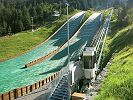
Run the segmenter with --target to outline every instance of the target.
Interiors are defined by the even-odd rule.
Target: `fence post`
[[[27,94],[31,92],[31,91],[30,87],[32,86],[26,86],[26,92]]]
[[[22,96],[25,96],[26,94],[26,87],[22,87],[24,88],[21,88],[22,94]]]
[[[15,99],[14,96],[14,91],[10,91],[9,94],[9,98],[10,100],[14,100]]]
[[[16,89],[16,96],[18,97],[22,96],[21,92],[21,88],[17,88],[19,89]]]
[[[42,84],[42,79],[40,82],[40,87],[44,86]]]
[[[31,89],[33,90],[31,91],[35,90],[35,84],[33,84]]]
[[[9,100],[9,92],[5,93],[3,95],[3,100]]]

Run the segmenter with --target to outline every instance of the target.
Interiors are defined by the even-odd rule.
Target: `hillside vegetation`
[[[38,28],[38,27],[46,25],[48,22],[52,22],[56,20],[57,18],[54,17],[54,11],[58,10],[59,12],[60,8],[59,4],[49,3],[51,2],[40,0],[27,0],[23,1],[15,0],[8,0],[10,1],[2,0],[2,1],[0,0],[0,36],[10,35],[15,34],[19,32],[31,29],[31,27],[32,25],[34,29]],[[66,14],[66,11],[65,4],[60,7],[62,7],[61,11],[62,13],[60,14]],[[75,10],[70,7],[69,10],[71,12]]]
[[[133,8],[120,8],[115,10],[112,20],[112,31],[108,36],[105,44],[103,60],[104,61],[103,66],[105,66],[109,60],[112,54],[112,53],[116,53],[116,54],[109,69],[109,73],[107,77],[103,83],[102,86],[100,93],[95,99],[98,100],[132,100],[133,96],[133,18],[133,14],[131,13],[133,10]],[[122,12],[125,11],[127,12]]]

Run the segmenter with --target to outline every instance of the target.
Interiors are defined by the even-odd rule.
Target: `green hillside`
[[[105,80],[105,81],[102,86],[102,88],[100,92],[100,94],[96,100],[109,100],[107,99],[114,100],[132,100],[133,96],[132,94],[133,90],[133,56],[133,25],[131,25],[121,30],[116,34],[115,34],[112,39],[112,36],[108,36],[108,38],[106,42],[106,48],[105,52],[108,53],[109,53],[110,50],[113,50],[117,52],[117,53],[114,58],[112,65],[110,67],[108,76]]]
[[[109,73],[107,77],[103,83],[102,86],[100,93],[96,98],[96,100],[132,100],[133,96],[133,58],[133,26],[132,21],[130,18],[132,18],[131,16],[133,16],[132,13],[128,13],[133,10],[131,9],[129,9],[125,15],[124,14],[122,23],[120,17],[118,14],[118,10],[115,10],[115,12],[112,21],[112,31],[108,36],[105,44],[104,53],[104,61],[103,65],[104,67],[109,60],[112,54],[112,53],[116,53],[116,54],[109,69]],[[124,21],[127,21],[130,20],[127,25]],[[131,17],[126,20],[126,18],[130,16]],[[123,11],[121,14],[124,13]]]

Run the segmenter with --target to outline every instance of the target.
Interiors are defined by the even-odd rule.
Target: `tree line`
[[[118,27],[122,27],[127,26],[133,24],[133,12],[132,14],[133,10],[133,1],[131,0],[126,0],[124,1],[128,1],[126,2],[123,1],[125,0],[121,0],[121,2],[116,1],[118,2],[116,2],[114,8],[115,6],[115,9],[119,10],[117,12],[117,16],[118,20],[117,21],[117,25]]]
[[[4,36],[9,34],[13,34],[18,32],[31,29],[32,21],[32,19],[34,19],[34,23],[36,26],[37,27],[42,26],[44,25],[46,21],[51,21],[55,19],[52,16],[54,11],[56,10],[60,11],[59,10],[61,6],[61,10],[62,14],[66,14],[66,6],[62,3],[64,3],[64,0],[0,0],[0,36]],[[75,9],[88,10],[86,9],[93,8],[104,8],[109,6],[118,5],[120,4],[119,0],[67,0],[70,4],[69,11],[73,11]],[[130,1],[132,0],[128,0]]]
[[[63,0],[0,0],[0,36],[4,36],[9,34],[13,34],[18,32],[26,30],[31,29],[32,21],[32,19],[34,19],[34,23],[36,26],[36,27],[44,25],[46,21],[55,19],[52,16],[52,15],[55,10],[59,10],[61,6],[61,11],[64,15],[66,12],[65,5],[62,3],[64,3]],[[80,9],[85,10],[92,7],[93,6],[97,4],[93,2],[97,2],[99,0],[68,0],[68,1],[70,4],[69,10],[72,11],[75,9]],[[107,0],[103,0],[104,2]],[[61,5],[60,4],[61,1]]]
[[[18,32],[26,30],[31,29],[32,23],[32,19],[34,19],[34,26],[35,24],[37,28],[38,27],[44,25],[47,20],[47,22],[53,20],[54,20],[53,15],[52,17],[54,11],[57,10],[59,10],[60,6],[59,3],[52,3],[47,0],[30,0],[24,1],[18,0],[12,0],[6,1],[1,0],[0,3],[0,36],[4,36],[9,34],[13,34]],[[66,14],[65,6],[66,5],[62,5],[62,13]],[[70,10],[72,10],[71,7]]]

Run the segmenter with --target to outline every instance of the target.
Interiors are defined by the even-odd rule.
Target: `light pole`
[[[70,66],[70,51],[69,46],[70,48],[69,39],[69,5],[70,4],[66,3],[67,9],[67,31],[68,45],[68,65],[69,75],[71,76],[71,72],[69,71],[71,71]],[[72,77],[68,77],[70,78],[68,81],[68,83],[70,87],[69,88],[69,92],[71,96],[71,83],[70,85],[71,81],[70,83],[71,78]]]
[[[69,12],[68,14],[69,10],[69,5],[70,4],[66,3],[67,9],[67,22],[68,20],[67,27],[67,32],[68,44],[68,68],[70,68],[70,63],[69,65],[70,61],[70,52],[69,45],[70,47],[69,42],[69,22],[68,17],[69,19]]]

